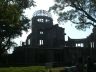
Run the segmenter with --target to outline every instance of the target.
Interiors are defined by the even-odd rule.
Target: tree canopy
[[[27,8],[31,6],[34,6],[34,1],[33,0],[29,1],[31,0],[0,0],[0,56],[2,54],[10,48],[14,43],[12,40],[12,39],[16,38],[16,37],[21,35],[22,34],[22,30],[27,31],[27,30],[29,27],[29,19],[23,15],[23,11],[26,7]]]
[[[77,24],[76,27],[78,29],[82,29],[90,27],[91,25],[94,26],[95,26],[96,20],[96,0],[55,0],[55,2],[54,6],[50,7],[50,10],[52,10],[59,15],[58,21],[68,21],[69,20],[75,24]],[[70,9],[66,11],[65,12],[66,6],[68,8],[72,8]]]

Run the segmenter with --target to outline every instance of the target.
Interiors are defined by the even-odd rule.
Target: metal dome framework
[[[43,10],[39,10],[33,13],[33,17],[40,16],[44,16],[52,18],[52,15],[47,11]]]

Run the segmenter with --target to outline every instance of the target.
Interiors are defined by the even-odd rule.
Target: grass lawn
[[[47,69],[43,66],[33,66],[29,67],[10,67],[4,68],[0,68],[0,72],[47,72]]]

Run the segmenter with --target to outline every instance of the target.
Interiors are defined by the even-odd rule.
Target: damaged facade
[[[85,64],[86,62],[87,56],[91,56],[94,60],[96,60],[95,55],[96,57],[96,40],[95,36],[96,36],[95,32],[96,30],[94,27],[93,32],[93,33],[85,39],[74,39],[68,38],[68,41],[65,41],[65,35],[64,28],[59,27],[58,24],[53,25],[53,20],[51,14],[44,10],[39,10],[37,11],[33,14],[32,21],[31,29],[32,31],[28,36],[26,40],[26,42],[22,43],[22,46],[16,47],[13,53],[10,57],[11,57],[11,61],[10,59],[6,59],[9,61],[5,61],[3,64],[5,63],[5,66],[8,62],[9,63],[8,65],[16,66],[37,65],[44,65],[48,64],[52,66],[54,65],[61,66],[71,65],[75,65],[79,58],[79,57],[83,57],[84,59]]]
[[[36,48],[40,46],[47,47],[58,47],[62,46],[63,47],[64,46],[65,36],[64,32],[64,28],[59,27],[57,23],[57,25],[53,25],[53,20],[51,16],[48,12],[43,10],[38,10],[40,11],[35,12],[32,19],[32,27],[31,25],[32,29],[32,33],[28,36],[26,41],[26,45],[28,45],[34,48],[35,47]]]

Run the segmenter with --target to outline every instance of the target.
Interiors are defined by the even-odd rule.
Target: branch
[[[73,3],[72,3],[74,7],[78,10],[82,11],[83,12],[86,14],[88,19],[96,23],[96,20],[84,10],[82,9],[84,8],[80,8],[78,7]]]
[[[88,24],[93,25],[91,26],[95,27],[94,23],[88,22],[84,23],[87,25]]]
[[[79,24],[84,23],[82,24],[88,25],[88,24],[93,26],[94,28],[96,25],[93,24],[95,23],[89,22],[78,22],[70,21],[75,24]]]

